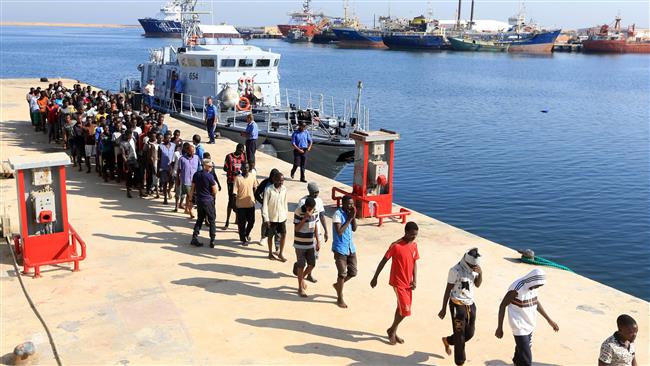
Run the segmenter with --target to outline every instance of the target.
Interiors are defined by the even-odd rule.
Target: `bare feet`
[[[393,345],[397,344],[397,340],[395,336],[395,332],[394,334],[390,328],[387,331],[388,336],[389,340],[389,344],[392,345]]]
[[[287,262],[287,260],[284,256],[280,255],[279,254],[278,259],[282,262]]]
[[[442,337],[442,341],[445,348],[445,353],[446,351],[447,355],[451,355],[452,353],[452,351],[446,337]]]
[[[403,344],[404,343],[404,339],[400,338],[395,332],[393,335],[395,342],[401,344]],[[389,340],[390,342],[391,334],[391,328],[389,328],[388,330],[387,328],[387,333],[389,336]],[[391,343],[391,344],[395,344],[395,343]]]
[[[298,292],[299,296],[303,298],[307,298],[309,296],[303,291],[305,290],[299,290]]]
[[[268,257],[269,260],[277,260],[277,259],[273,254],[269,254]]]

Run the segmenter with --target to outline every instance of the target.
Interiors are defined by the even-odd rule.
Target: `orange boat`
[[[279,30],[285,38],[292,30],[300,30],[304,36],[311,39],[313,36],[320,33],[320,29],[316,19],[325,17],[321,14],[317,14],[312,12],[310,5],[311,0],[304,0],[302,7],[303,7],[302,11],[289,13],[290,21],[288,24],[284,24],[278,25]]]
[[[583,42],[583,51],[590,53],[650,53],[650,39],[637,37],[634,24],[625,31],[621,31],[621,19],[618,15],[615,19],[613,30],[611,30],[609,25],[602,25],[598,33],[590,35],[588,39]]]

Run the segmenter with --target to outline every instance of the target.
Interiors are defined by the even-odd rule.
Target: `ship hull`
[[[592,53],[650,53],[650,42],[627,42],[624,40],[585,40],[583,43],[583,52]]]
[[[508,50],[509,52],[520,53],[551,53],[555,42],[560,33],[560,29],[555,31],[543,32],[536,34],[529,38],[511,41]]]
[[[143,18],[138,20],[142,27],[144,31],[144,36],[147,37],[170,38],[180,38],[182,34],[181,31],[181,26],[180,22],[175,21],[171,20],[162,20],[151,18]]]
[[[382,38],[384,44],[390,49],[403,50],[440,50],[445,46],[445,42],[443,36],[419,33],[414,33],[412,34],[385,34]]]
[[[381,32],[377,31],[366,31],[349,28],[335,28],[333,30],[338,40],[337,46],[343,48],[387,48],[383,41]]]
[[[292,30],[299,30],[306,36],[311,37],[316,34],[316,26],[312,24],[302,25],[290,25],[284,24],[286,25],[277,25],[278,29],[282,34],[285,38]]]
[[[508,51],[509,45],[507,44],[498,43],[486,41],[478,41],[460,38],[450,37],[448,39],[453,49],[457,51],[466,51],[489,52],[504,52]]]

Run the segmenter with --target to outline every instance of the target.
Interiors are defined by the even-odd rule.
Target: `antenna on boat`
[[[180,2],[181,10],[181,28],[184,46],[194,46],[197,44],[199,36],[199,28],[198,26],[200,22],[199,15],[202,14],[210,14],[210,12],[202,12],[194,11],[198,0],[183,0]]]
[[[362,93],[363,85],[362,81],[358,81],[357,87],[358,89],[357,97],[355,106],[356,122],[356,123],[358,127],[360,123],[361,103],[361,97]]]

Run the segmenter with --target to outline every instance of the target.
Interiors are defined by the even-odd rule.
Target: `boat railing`
[[[296,110],[305,110],[318,111],[318,118],[333,118],[340,122],[344,122],[355,126],[355,130],[359,130],[368,131],[370,125],[368,108],[358,100],[338,98],[321,93],[315,93],[307,91],[288,89],[280,89],[280,106]]]

